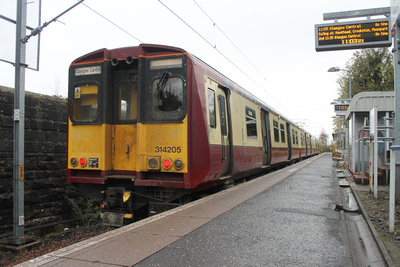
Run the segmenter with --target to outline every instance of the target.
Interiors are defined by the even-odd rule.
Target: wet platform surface
[[[175,209],[101,235],[21,264],[18,266],[212,266],[359,266],[387,266],[362,216],[354,211],[349,212],[334,210],[338,206],[342,206],[348,199],[339,185],[335,167],[330,154],[323,154],[301,162]]]

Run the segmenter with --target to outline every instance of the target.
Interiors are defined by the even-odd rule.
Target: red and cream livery
[[[274,111],[268,105],[251,94],[196,57],[179,48],[157,45],[142,44],[138,46],[108,50],[103,49],[84,55],[71,63],[69,75],[69,110],[67,182],[76,184],[89,193],[96,195],[104,194],[104,208],[113,213],[120,213],[122,217],[128,218],[147,210],[158,212],[164,208],[184,202],[191,193],[284,164],[318,153],[318,143],[308,133]]]

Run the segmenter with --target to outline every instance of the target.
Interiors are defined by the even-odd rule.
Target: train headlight
[[[81,157],[83,158],[80,158],[79,163],[81,167],[85,167],[87,165],[87,161],[85,157]]]
[[[179,170],[183,168],[183,163],[181,159],[177,159],[174,163],[174,166],[176,170]]]
[[[148,157],[147,160],[147,168],[150,170],[159,170],[161,166],[160,165],[160,157]]]
[[[76,167],[78,163],[77,158],[76,157],[72,157],[70,160],[70,163],[72,167]]]
[[[153,159],[150,159],[148,163],[150,168],[153,169],[157,168],[158,166],[158,161],[156,159],[152,158]]]
[[[163,161],[163,165],[164,169],[170,169],[172,165],[172,160],[170,159],[164,159]]]

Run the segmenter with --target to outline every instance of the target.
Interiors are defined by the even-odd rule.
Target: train
[[[67,183],[72,183],[89,196],[101,199],[103,220],[106,225],[119,226],[148,214],[155,214],[186,203],[195,193],[307,158],[319,153],[319,141],[306,131],[277,112],[268,105],[197,57],[180,48],[153,44],[141,44],[137,46],[109,49],[101,49],[82,56],[73,61],[69,67]]]

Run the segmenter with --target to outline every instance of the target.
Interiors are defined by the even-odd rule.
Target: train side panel
[[[283,120],[279,115],[271,114],[270,126],[272,133],[271,139],[272,143],[272,156],[271,165],[276,164],[284,162],[288,160],[289,154],[289,150],[287,142],[288,142],[287,138],[286,129],[286,121]]]
[[[292,124],[291,125],[291,129],[292,155],[292,159],[297,161],[298,160],[301,158],[301,143],[299,143],[299,128]]]
[[[305,139],[306,133],[302,130],[300,130],[300,154],[301,158],[307,157],[305,156],[307,155],[306,152],[307,152],[306,145],[306,137]]]
[[[261,169],[263,162],[263,150],[261,124],[261,118],[260,107],[249,100],[236,93],[232,93],[232,100],[233,132],[234,155],[235,173],[251,173]]]
[[[208,135],[210,150],[210,170],[214,177],[219,177],[219,179],[225,179],[229,178],[233,179],[239,175],[253,173],[260,169],[263,161],[262,142],[260,120],[260,108],[255,104],[229,88],[221,82],[217,82],[218,77],[212,78],[205,75],[205,92],[207,117]],[[205,74],[214,74],[209,72],[205,72]]]

